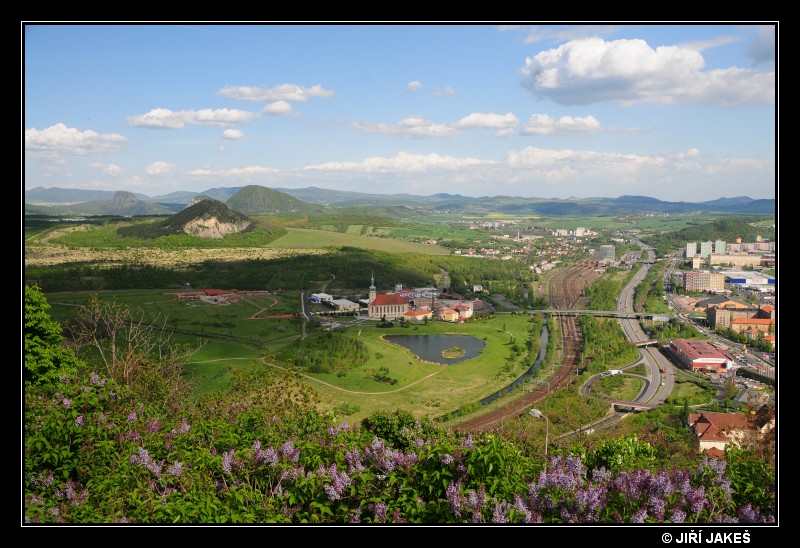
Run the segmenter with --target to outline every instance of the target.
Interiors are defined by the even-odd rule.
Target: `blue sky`
[[[619,24],[613,25],[363,24],[265,25],[213,24],[45,25],[23,23],[24,188],[45,187],[124,190],[157,196],[180,190],[195,191],[252,184],[281,188],[315,187],[376,193],[499,195],[551,198],[644,195],[672,201],[698,201],[744,195],[754,198],[776,198],[776,24]]]

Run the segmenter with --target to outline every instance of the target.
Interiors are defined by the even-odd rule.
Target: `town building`
[[[414,323],[421,323],[426,320],[431,320],[433,317],[433,311],[428,307],[420,307],[422,308],[410,309],[405,313],[404,317],[407,322]]]
[[[670,342],[669,348],[672,353],[680,362],[684,366],[691,371],[712,371],[718,373],[724,372],[729,367],[733,365],[733,361],[727,356],[707,341],[703,340],[681,339],[675,339]]]
[[[723,254],[727,253],[726,242],[722,240],[716,240],[714,244],[714,252],[719,254]]]
[[[684,289],[687,291],[712,291],[710,292],[723,291],[725,288],[725,276],[719,273],[706,270],[692,271],[684,272]]]
[[[763,334],[774,333],[775,329],[775,320],[768,318],[740,318],[742,317],[731,320],[730,329],[737,333],[744,333],[750,331],[755,331],[755,336],[759,332]]]
[[[373,276],[371,279],[371,284],[369,288],[368,313],[368,318],[392,320],[401,318],[409,311],[409,302],[407,298],[401,295],[393,293],[379,294],[378,296]]]
[[[709,265],[731,265],[735,267],[754,266],[760,265],[762,258],[760,254],[738,253],[727,253],[725,254],[711,253],[709,257]]]
[[[338,312],[348,312],[357,311],[361,308],[359,304],[346,299],[334,299],[329,301],[330,305],[334,307]]]
[[[686,245],[686,257],[689,258],[693,258],[696,254],[697,256],[697,243],[695,242],[688,242]]]
[[[712,254],[713,250],[713,243],[710,241],[706,241],[704,242],[700,242],[700,249],[699,254],[704,258],[708,258]]]
[[[710,456],[723,456],[725,449],[729,443],[738,446],[747,438],[748,432],[754,432],[761,437],[774,427],[774,418],[765,420],[763,416],[737,413],[726,413],[703,412],[699,413],[690,413],[688,421],[688,428],[694,433],[699,444],[699,451]]]

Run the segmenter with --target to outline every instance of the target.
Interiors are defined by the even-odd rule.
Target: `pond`
[[[435,335],[388,335],[384,338],[390,342],[398,344],[408,349],[421,359],[430,362],[442,364],[453,364],[473,358],[479,355],[485,346],[485,342],[475,337],[466,335]],[[443,352],[455,348],[461,349],[463,353],[455,352],[459,357],[447,358],[443,356]]]

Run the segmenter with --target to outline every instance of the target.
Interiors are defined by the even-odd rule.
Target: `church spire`
[[[371,284],[369,288],[369,295],[368,302],[371,303],[375,300],[377,291],[375,286],[374,277],[374,270],[372,273],[371,280]]]

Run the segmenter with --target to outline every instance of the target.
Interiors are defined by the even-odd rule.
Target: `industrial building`
[[[671,341],[669,347],[674,356],[688,369],[692,371],[712,371],[718,373],[724,372],[729,367],[733,365],[733,361],[727,356],[707,341],[703,340],[677,339]]]

